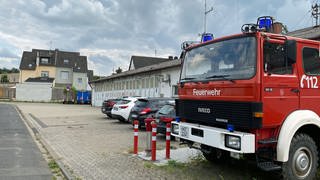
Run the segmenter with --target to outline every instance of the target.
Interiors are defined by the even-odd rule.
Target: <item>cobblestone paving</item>
[[[131,125],[122,123],[116,120],[109,119],[101,113],[99,108],[87,106],[52,104],[40,104],[19,103],[18,106],[30,121],[35,117],[45,125],[39,126],[41,135],[46,141],[62,162],[70,168],[74,175],[83,179],[170,179],[183,178],[183,175],[169,175],[160,169],[151,168],[145,167],[145,162],[129,153],[132,152],[133,130]],[[139,132],[139,138],[140,150],[144,149],[146,132]],[[160,141],[159,148],[164,147],[164,138],[159,137]],[[177,147],[177,142],[172,144]],[[34,121],[32,122],[38,124]]]
[[[176,180],[185,179],[189,180],[220,179],[236,180],[241,179],[257,179],[262,180],[279,179],[278,173],[268,173],[258,170],[255,165],[247,161],[242,161],[226,160],[226,162],[215,164],[200,160],[190,162],[187,166],[171,165],[162,168],[151,166],[151,163],[132,155],[133,133],[132,125],[123,123],[116,120],[109,119],[101,113],[99,108],[92,107],[85,105],[71,105],[36,103],[15,103],[25,116],[25,117],[39,132],[46,145],[51,151],[52,155],[61,163],[67,166],[72,175],[76,178],[85,179],[105,179],[109,180],[118,179],[130,180],[151,179],[161,179]],[[146,133],[143,131],[139,133],[139,151],[143,151],[145,146]],[[165,145],[164,136],[157,136],[157,149],[164,149]],[[179,147],[178,142],[173,142],[171,146]]]

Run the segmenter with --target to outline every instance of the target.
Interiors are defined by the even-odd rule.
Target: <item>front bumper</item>
[[[237,131],[231,132],[225,129],[212,127],[189,123],[183,122],[172,122],[172,126],[171,135],[186,140],[198,143],[203,144],[220,149],[232,152],[241,153],[255,153],[255,135],[250,133],[242,132]],[[232,136],[239,137],[241,146],[239,150],[231,148],[226,146],[226,136]]]

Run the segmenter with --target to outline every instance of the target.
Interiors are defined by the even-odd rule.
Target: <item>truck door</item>
[[[288,63],[285,52],[285,47],[284,43],[278,42],[272,42],[264,41],[263,46],[263,63],[262,88],[262,97],[263,105],[264,119],[263,123],[264,127],[272,126],[281,124],[288,114],[299,108],[299,85],[297,69],[296,70],[297,65]]]
[[[301,109],[308,109],[318,113],[319,114],[319,110],[318,106],[320,103],[319,89],[320,83],[320,67],[319,48],[319,44],[300,44],[298,47],[298,53],[302,54],[297,56],[302,57],[299,67],[300,75],[299,80],[300,78],[300,105]]]

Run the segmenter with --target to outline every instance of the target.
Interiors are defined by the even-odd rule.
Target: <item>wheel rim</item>
[[[311,151],[307,148],[305,147],[301,147],[294,153],[292,167],[293,165],[293,172],[297,178],[298,177],[299,179],[303,179],[307,176],[308,176],[311,170],[313,159]]]

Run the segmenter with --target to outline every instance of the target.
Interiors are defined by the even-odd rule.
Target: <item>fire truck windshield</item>
[[[181,77],[182,82],[190,81],[207,80],[223,80],[244,79],[248,79],[254,76],[256,71],[256,41],[255,37],[251,36],[242,37],[216,42],[206,45],[194,48],[186,52],[184,60],[182,72]]]

